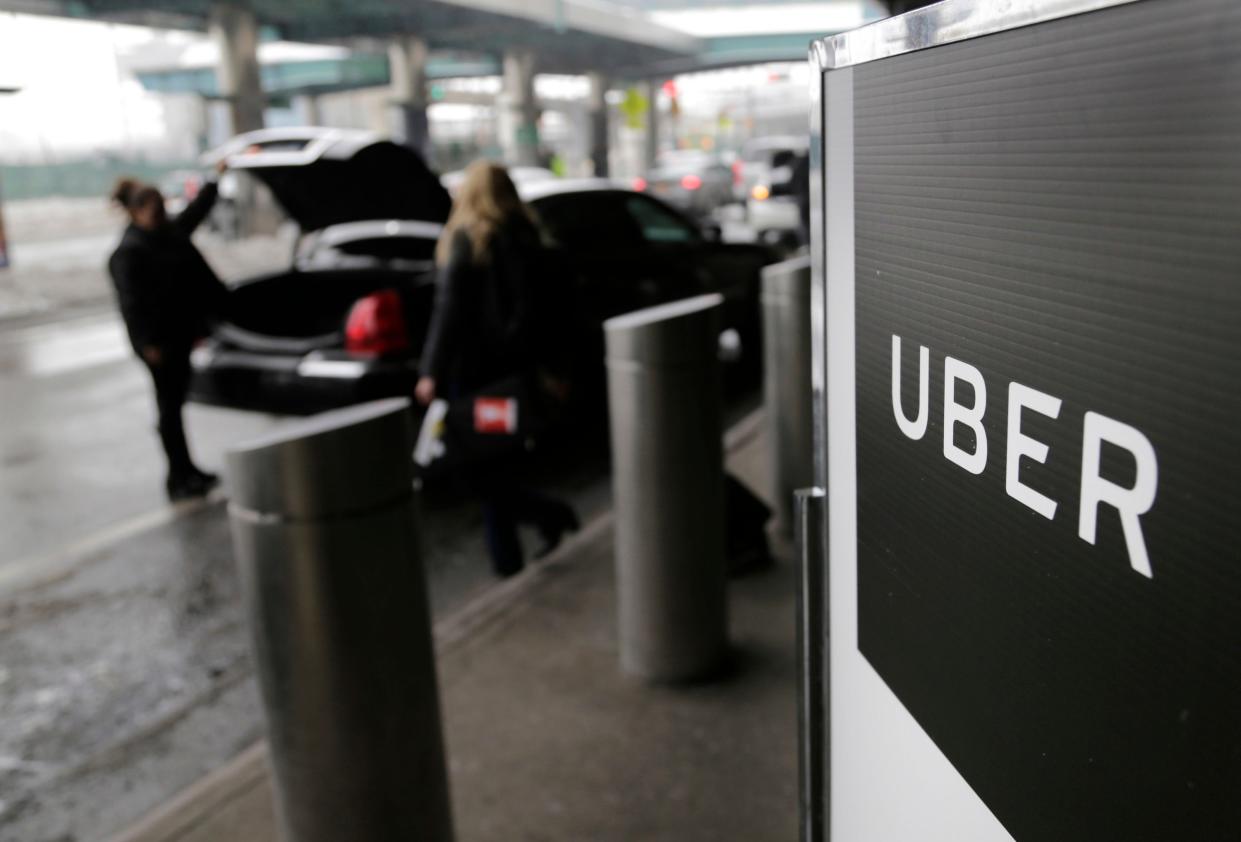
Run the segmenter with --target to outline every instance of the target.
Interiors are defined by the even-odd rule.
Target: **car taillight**
[[[699,189],[702,184],[702,180],[697,174],[687,174],[681,178],[680,183],[682,188],[691,191]]]
[[[735,186],[740,186],[743,182],[743,163],[740,159],[733,162],[732,167],[733,182]]]
[[[641,177],[635,177],[632,182],[632,189],[639,192],[646,191],[648,184],[646,179]]]
[[[766,185],[758,184],[753,187],[751,194],[754,199],[759,201],[763,201],[769,198],[771,194],[770,189]]]
[[[350,310],[345,327],[345,348],[349,352],[371,356],[376,356],[407,351],[410,345],[400,295],[396,290],[384,290],[359,299]]]

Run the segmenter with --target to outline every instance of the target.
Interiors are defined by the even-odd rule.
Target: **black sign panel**
[[[861,65],[854,70],[859,650],[1018,842],[1241,840],[1241,5],[1229,0],[1151,1]]]

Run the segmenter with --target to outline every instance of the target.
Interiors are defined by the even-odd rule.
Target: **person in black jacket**
[[[438,287],[415,394],[420,403],[429,404],[437,395],[447,400],[465,399],[508,377],[539,373],[532,379],[553,394],[568,387],[556,374],[564,361],[556,339],[568,331],[554,285],[539,272],[543,250],[537,227],[504,168],[482,160],[470,166],[437,249]],[[518,522],[534,524],[546,542],[536,557],[552,552],[567,531],[578,529],[578,520],[570,505],[517,484],[509,464],[499,463],[472,468],[467,481],[482,498],[488,547],[496,573],[505,577],[520,571],[524,562],[517,530]]]
[[[191,374],[189,356],[194,344],[207,335],[211,321],[222,313],[227,290],[190,239],[197,226],[207,217],[218,195],[216,183],[206,183],[182,213],[170,220],[165,213],[164,198],[156,187],[131,179],[122,179],[113,190],[112,199],[124,209],[131,220],[108,264],[132,347],[150,372],[155,386],[159,436],[168,460],[167,493],[172,501],[204,495],[219,482],[217,477],[198,468],[190,456],[182,420],[182,408],[187,395]]]

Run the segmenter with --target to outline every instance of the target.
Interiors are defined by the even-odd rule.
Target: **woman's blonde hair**
[[[466,170],[465,178],[455,199],[452,211],[438,242],[436,252],[437,262],[443,265],[447,263],[451,254],[453,239],[457,231],[462,231],[468,236],[475,260],[486,263],[494,234],[506,223],[516,217],[530,219],[530,212],[521,200],[513,183],[504,167],[490,161],[480,160],[471,164]]]

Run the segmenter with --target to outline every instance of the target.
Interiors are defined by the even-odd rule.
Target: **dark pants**
[[[501,576],[511,576],[524,567],[524,556],[518,532],[519,524],[535,526],[548,539],[576,520],[573,510],[567,503],[525,486],[519,482],[525,454],[463,456],[461,476],[472,494],[480,500],[486,541],[494,572]],[[444,395],[451,402],[461,401],[478,390],[458,383],[450,383]],[[465,440],[457,442],[456,446],[468,451],[472,434],[466,434]]]
[[[524,565],[524,557],[518,533],[518,525],[532,525],[548,537],[563,526],[568,505],[553,497],[520,485],[504,476],[497,474],[482,482],[479,491],[481,497],[486,539],[494,570],[498,575],[507,576],[519,572]]]
[[[158,433],[168,461],[170,483],[179,482],[191,476],[196,470],[190,455],[183,426],[182,411],[187,396],[191,374],[188,351],[163,349],[163,358],[158,366],[147,364],[154,383],[158,417]]]

